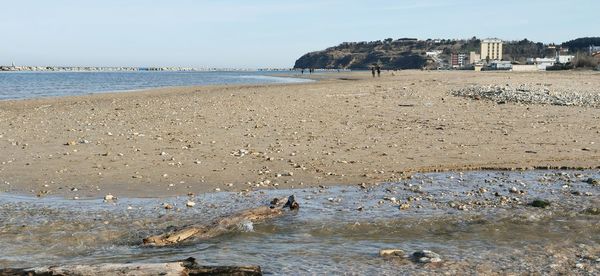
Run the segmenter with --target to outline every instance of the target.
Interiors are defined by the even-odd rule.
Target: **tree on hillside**
[[[561,45],[564,47],[567,47],[571,53],[582,52],[587,52],[590,45],[600,46],[600,37],[582,37],[584,38],[579,38],[565,42]]]

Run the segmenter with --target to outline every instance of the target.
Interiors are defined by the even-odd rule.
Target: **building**
[[[513,66],[512,64],[512,71],[517,72],[526,72],[535,71],[539,71],[538,67],[537,66],[533,64],[521,65],[514,64]]]
[[[590,45],[589,48],[589,55],[595,55],[596,53],[600,53],[600,46],[598,46]]]
[[[476,53],[477,52],[471,51],[469,55],[469,64],[474,64],[480,61],[481,61],[481,55]]]
[[[467,63],[467,55],[463,53],[453,53],[451,54],[450,63],[451,67],[456,68],[460,68],[464,67]]]
[[[491,62],[490,67],[493,70],[510,70],[512,69],[512,65],[510,61],[500,61],[496,60]]]
[[[481,43],[481,58],[485,60],[502,60],[503,44],[502,40],[498,39],[484,39]]]
[[[426,52],[426,56],[429,57],[437,56],[441,54],[442,54],[443,51],[439,50],[436,50],[432,51],[428,51]]]
[[[565,64],[571,62],[574,58],[576,56],[570,55],[558,55],[556,58],[556,62],[558,63]]]
[[[546,67],[549,67],[554,66],[557,60],[558,59],[552,58],[528,58],[527,60],[527,64],[533,64],[537,66],[539,70],[546,70]]]

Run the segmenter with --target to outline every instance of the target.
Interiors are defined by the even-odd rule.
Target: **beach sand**
[[[509,103],[504,104],[452,96],[449,91],[474,84],[493,84],[502,85],[539,84],[554,89],[575,89],[594,93],[600,85],[600,74],[592,72],[539,72],[534,73],[437,71],[382,72],[382,78],[372,79],[369,72],[321,74],[312,76],[319,82],[281,85],[192,87],[159,89],[147,91],[0,102],[0,191],[41,196],[100,197],[109,194],[121,197],[159,197],[218,191],[235,191],[311,187],[322,185],[365,185],[398,180],[415,172],[480,169],[520,169],[557,166],[591,168],[600,166],[600,113],[597,108]]]

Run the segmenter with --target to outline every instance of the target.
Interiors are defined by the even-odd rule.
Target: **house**
[[[527,60],[527,64],[533,64],[537,66],[539,70],[546,70],[546,67],[554,66],[554,63],[555,65],[557,59],[553,58],[528,58]]]
[[[437,56],[441,54],[442,54],[443,51],[439,50],[436,50],[432,51],[428,51],[426,52],[426,56],[429,57]]]
[[[590,45],[589,48],[589,55],[594,55],[598,53],[600,53],[600,46],[598,46]]]
[[[558,63],[565,64],[571,62],[574,58],[576,56],[570,55],[558,55],[556,58],[556,62]]]
[[[480,61],[481,61],[481,55],[476,53],[477,52],[471,51],[469,55],[469,64],[474,64]]]
[[[451,56],[450,61],[450,65],[454,68],[459,68],[464,67],[467,63],[467,55],[463,53],[452,53]]]

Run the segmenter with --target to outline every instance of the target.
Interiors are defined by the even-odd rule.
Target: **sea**
[[[307,82],[311,80],[287,77],[288,71],[208,71],[196,72],[133,71],[135,72],[0,72],[0,100],[23,99],[78,95],[107,92],[123,92],[165,87],[211,85],[292,83]]]

